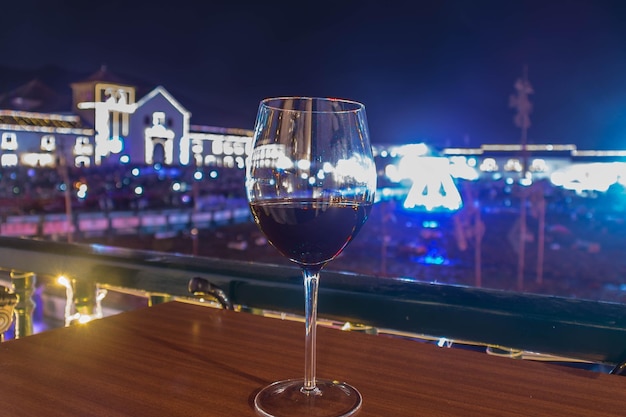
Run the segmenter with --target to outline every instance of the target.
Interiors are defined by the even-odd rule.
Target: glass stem
[[[316,385],[316,345],[317,323],[318,285],[320,268],[310,269],[312,268],[304,268],[303,271],[305,297],[305,367],[303,393],[315,393],[318,391]]]

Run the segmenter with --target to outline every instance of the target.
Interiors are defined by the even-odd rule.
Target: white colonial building
[[[191,113],[162,86],[158,86],[142,97],[137,97],[137,87],[123,81],[103,67],[88,78],[71,84],[72,98],[65,108],[58,101],[58,95],[40,81],[34,80],[10,92],[0,95],[0,167],[54,167],[61,163],[77,167],[103,166],[110,164],[155,164],[185,166],[211,166],[243,168],[247,149],[250,145],[252,130],[193,125]]]

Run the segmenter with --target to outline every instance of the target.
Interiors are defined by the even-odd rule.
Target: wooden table
[[[300,323],[211,308],[182,302],[170,302],[98,320],[85,325],[54,330],[0,344],[0,374],[2,378],[0,416],[186,416],[255,416],[251,401],[262,386],[278,379],[303,376],[304,325]],[[404,416],[626,416],[626,378],[543,363],[501,358],[467,350],[440,348],[435,345],[394,338],[320,328],[318,334],[318,376],[343,380],[357,387],[362,392],[364,404],[359,416],[393,417]]]

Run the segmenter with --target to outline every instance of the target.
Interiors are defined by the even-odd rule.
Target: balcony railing
[[[397,335],[484,347],[489,351],[539,353],[553,357],[584,361],[609,369],[624,361],[626,356],[626,306],[620,304],[418,282],[413,280],[374,277],[356,274],[326,271],[320,283],[319,314],[322,319],[343,323],[353,323]],[[257,263],[223,260],[157,252],[123,249],[97,245],[74,244],[8,237],[0,237],[0,268],[10,273],[12,290],[19,300],[15,308],[17,315],[16,333],[19,338],[32,332],[32,315],[35,307],[31,298],[36,278],[45,279],[63,275],[71,282],[73,309],[93,315],[98,305],[98,289],[108,288],[145,297],[149,304],[179,297],[190,299],[189,285],[191,278],[198,278],[219,290],[228,301],[242,310],[279,312],[302,316],[303,298],[300,272],[298,268]]]

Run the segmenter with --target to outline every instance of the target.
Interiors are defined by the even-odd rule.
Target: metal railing
[[[325,271],[320,283],[319,316],[326,320],[356,324],[403,336],[430,338],[440,341],[467,341],[478,346],[486,346],[490,351],[540,353],[618,367],[626,357],[626,304],[611,303],[418,282],[413,280],[375,277],[358,274]],[[0,268],[10,272],[13,289],[21,302],[16,307],[21,335],[27,334],[32,307],[29,301],[34,277],[53,277],[63,275],[72,283],[74,308],[92,315],[97,307],[97,290],[102,288],[117,289],[145,296],[151,304],[172,299],[193,297],[192,291],[205,291],[200,286],[190,292],[190,280],[197,279],[217,290],[224,299],[243,310],[281,312],[285,314],[302,315],[303,299],[300,270],[295,267],[216,259],[158,252],[115,248],[99,245],[75,244],[0,236]]]
[[[246,201],[232,199],[227,203],[215,204],[211,207],[206,207],[201,210],[194,210],[190,208],[133,211],[89,212],[78,212],[69,217],[65,214],[8,215],[0,217],[0,235],[12,237],[62,237],[70,234],[84,237],[106,235],[116,236],[134,234],[152,234],[157,233],[164,234],[185,231],[195,228],[201,229],[208,228],[218,225],[247,221],[252,217]]]

